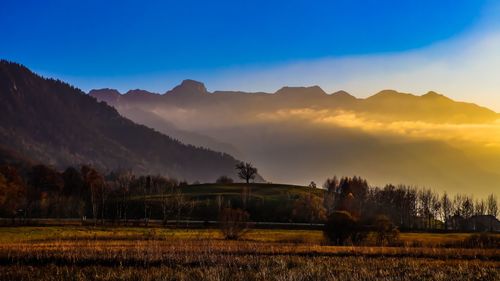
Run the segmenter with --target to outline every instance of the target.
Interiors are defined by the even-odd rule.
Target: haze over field
[[[122,115],[191,144],[205,146],[230,153],[241,159],[250,160],[260,167],[263,175],[268,181],[306,184],[312,180],[319,182],[332,175],[363,175],[373,184],[394,183],[406,183],[465,193],[474,185],[477,195],[496,191],[500,176],[500,125],[496,112],[474,104],[454,101],[433,91],[421,96],[384,90],[366,99],[358,99],[343,91],[327,94],[319,87],[284,87],[275,93],[208,92],[202,83],[186,79],[178,86],[162,95],[135,90],[122,95],[116,91],[107,89],[90,91],[91,95],[116,107]]]

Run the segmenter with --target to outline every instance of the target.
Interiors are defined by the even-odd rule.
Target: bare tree
[[[147,175],[149,176],[141,176],[134,180],[133,185],[133,193],[134,193],[140,196],[142,202],[143,208],[143,219],[146,226],[148,225],[149,221],[151,208],[150,207],[150,200],[149,196],[152,190],[151,185],[151,180],[152,182],[151,176]]]
[[[462,216],[462,208],[463,196],[460,194],[456,194],[453,199],[452,203],[453,209],[453,214],[457,216]]]
[[[487,205],[488,215],[496,217],[497,215],[498,217],[498,203],[497,198],[494,194],[490,194],[489,196],[488,194],[488,198],[486,202]]]
[[[166,225],[168,217],[172,212],[173,208],[172,207],[172,198],[171,198],[174,192],[178,187],[178,183],[175,179],[171,179],[169,180],[163,181],[160,187],[159,191],[161,195],[161,203],[163,219],[163,224],[165,224]]]
[[[487,199],[487,214],[493,216],[493,217],[497,217],[498,215],[498,203],[497,198],[494,194],[490,194]]]
[[[104,179],[101,174],[91,167],[86,165],[81,167],[81,171],[82,177],[90,193],[90,199],[92,207],[92,213],[95,226],[97,223],[98,207],[100,199],[99,196],[103,194],[101,190],[104,188]]]
[[[417,190],[414,188],[403,186],[402,187],[405,191],[404,201],[403,205],[404,217],[404,225],[409,228],[415,227],[414,226],[415,222],[415,218],[417,215],[418,208],[417,207]]]
[[[470,196],[466,195],[462,198],[464,198],[462,202],[462,210],[463,216],[465,219],[469,219],[474,213],[474,205],[473,198]]]
[[[219,216],[219,226],[222,233],[225,239],[233,240],[238,239],[245,233],[248,231],[248,222],[249,214],[246,212],[240,209],[224,208],[221,212]]]
[[[323,185],[323,188],[326,189],[323,200],[323,204],[327,212],[327,215],[329,215],[335,210],[336,206],[336,201],[338,200],[339,182],[338,178],[335,175],[332,179],[328,178]]]
[[[439,198],[439,194],[434,192],[432,192],[431,195],[431,210],[432,220],[434,223],[434,228],[436,228],[435,222],[437,221],[435,219],[439,216],[441,208],[441,202]]]
[[[242,179],[246,181],[246,183],[247,183],[251,182],[249,181],[255,179],[258,170],[250,163],[246,162],[241,162],[236,165],[236,169],[238,170],[238,176]]]
[[[484,199],[477,199],[474,205],[474,215],[479,216],[485,215],[486,213],[486,203]]]
[[[418,193],[419,201],[419,209],[420,214],[424,219],[424,227],[428,229],[430,228],[431,221],[431,217],[432,191],[429,189],[423,189]]]
[[[487,207],[487,214],[494,217],[495,219],[498,215],[498,203],[497,198],[494,194],[490,194],[487,199],[486,203]],[[490,219],[490,230],[494,229],[493,228],[493,219]]]
[[[452,203],[446,192],[442,195],[441,200],[441,212],[444,223],[445,230],[449,229],[448,228],[448,222],[452,212]]]
[[[176,221],[177,224],[180,219],[182,214],[185,213],[190,213],[194,205],[193,206],[194,201],[192,200],[187,200],[185,196],[184,196],[182,192],[181,187],[175,187],[172,192],[170,196],[170,206],[175,216],[175,218],[177,222]]]
[[[101,187],[98,191],[100,192],[99,197],[101,201],[101,224],[104,225],[104,219],[106,211],[106,201],[110,193],[110,187],[109,182],[103,180],[103,183]]]
[[[129,202],[130,188],[131,183],[135,178],[131,171],[125,171],[127,172],[120,173],[116,179],[115,184],[117,188],[117,191],[119,195],[117,207],[118,208],[117,213],[119,219],[124,221],[125,225],[127,222],[127,214]]]

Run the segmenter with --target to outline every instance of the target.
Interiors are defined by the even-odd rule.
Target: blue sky
[[[499,13],[494,0],[390,1],[377,0],[309,1],[72,1],[2,0],[0,4],[0,57],[21,63],[44,75],[61,78],[85,90],[101,87],[112,87],[124,91],[131,88],[142,88],[162,93],[185,78],[193,78],[205,81],[210,89],[227,88],[275,91],[279,83],[294,84],[299,83],[310,84],[321,83],[324,88],[335,90],[335,85],[329,82],[327,69],[315,69],[322,72],[322,79],[305,79],[300,71],[283,78],[282,69],[298,65],[305,73],[310,65],[334,60],[369,58],[410,53],[431,48],[444,42],[463,42],[462,38],[471,38],[477,34],[481,34]],[[269,75],[274,82],[266,80],[259,82],[260,73],[267,73],[277,70]],[[367,94],[353,87],[362,96]],[[394,70],[394,65],[387,72]]]

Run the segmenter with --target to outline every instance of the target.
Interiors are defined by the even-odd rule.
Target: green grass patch
[[[321,195],[324,191],[320,189],[314,189],[304,186],[280,184],[250,183],[251,184],[241,183],[234,183],[232,184],[203,184],[191,185],[181,188],[182,193],[186,196],[199,199],[208,198],[213,198],[219,196],[231,197],[236,196],[240,196],[245,188],[249,188],[252,198],[259,198],[267,200],[279,200],[291,198],[296,198],[301,195],[304,195],[310,192],[312,192],[317,195]],[[155,199],[159,199],[162,195],[153,195],[149,198]]]

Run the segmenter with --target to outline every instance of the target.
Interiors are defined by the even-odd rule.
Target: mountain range
[[[498,191],[500,164],[500,124],[497,112],[471,103],[459,102],[432,91],[420,96],[386,89],[367,98],[357,98],[344,91],[327,93],[318,86],[304,87],[284,87],[273,93],[232,91],[208,91],[202,82],[187,80],[162,94],[137,89],[122,93],[110,88],[93,90],[88,94],[62,81],[44,78],[15,63],[0,60],[0,162],[30,165],[42,163],[61,168],[71,165],[90,164],[104,171],[129,168],[137,173],[161,174],[191,181],[212,181],[220,175],[228,175],[236,179],[234,167],[238,159],[255,163],[262,177],[271,182],[307,184],[312,180],[320,184],[328,177],[355,175],[367,178],[372,185],[403,183],[462,193],[473,193],[479,196]]]
[[[99,89],[90,91],[89,95],[116,108],[120,114],[140,124],[154,128],[183,142],[229,153],[239,158],[254,162],[268,181],[304,184],[314,181],[321,183],[328,177],[335,175],[357,175],[365,177],[373,184],[402,183],[417,185],[455,192],[482,194],[497,192],[500,179],[500,128],[497,122],[499,115],[492,110],[470,103],[456,101],[432,91],[420,96],[391,90],[384,90],[367,98],[357,98],[344,91],[327,93],[318,86],[304,87],[284,87],[273,93],[250,93],[238,91],[208,91],[203,83],[192,80],[184,80],[181,84],[161,94],[140,90],[133,90],[123,94],[114,89]]]

